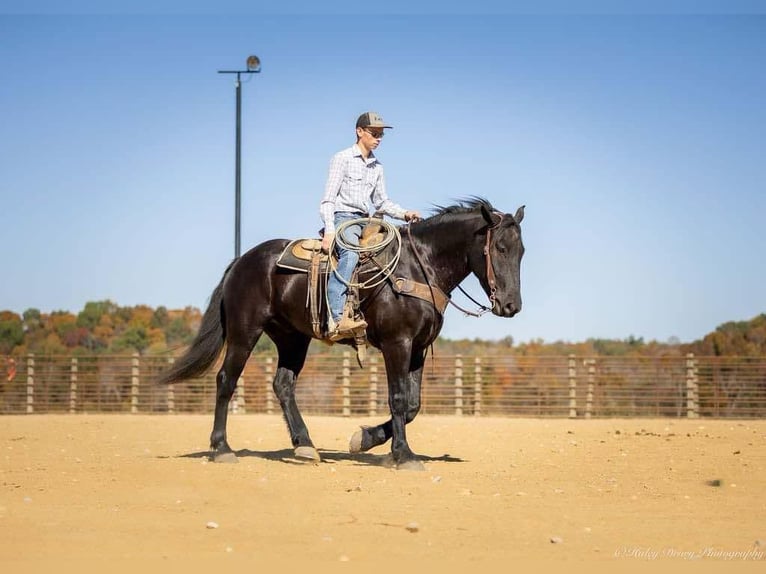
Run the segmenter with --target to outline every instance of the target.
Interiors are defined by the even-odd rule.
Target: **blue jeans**
[[[336,246],[336,250],[339,259],[336,271],[329,276],[327,290],[330,312],[334,321],[339,322],[347,296],[348,286],[336,276],[340,275],[346,282],[350,281],[355,268],[359,260],[359,253]],[[358,246],[362,231],[362,223],[346,227],[341,238],[345,243]],[[343,223],[349,220],[364,218],[363,214],[344,212],[336,212],[334,219],[336,230]]]

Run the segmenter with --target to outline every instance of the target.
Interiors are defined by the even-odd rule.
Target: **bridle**
[[[488,307],[478,302],[472,297],[458,284],[458,289],[467,297],[481,309],[475,312],[463,308],[454,302],[448,296],[448,302],[466,315],[479,317],[493,309],[496,298],[496,277],[491,257],[491,247],[492,231],[497,229],[501,224],[505,214],[498,212],[492,212],[499,217],[498,221],[488,226],[487,231],[487,235],[483,251],[485,262],[487,282],[490,289],[489,300],[492,306]],[[412,238],[410,225],[408,222],[407,231],[413,251],[420,265],[426,279],[427,284],[432,290],[433,296],[432,279]]]
[[[483,252],[485,257],[486,267],[486,275],[488,284],[490,288],[489,300],[493,307],[494,307],[496,296],[496,277],[491,259],[491,241],[492,231],[496,229],[501,225],[504,215],[503,213],[495,212],[499,217],[498,221],[494,224],[488,227],[486,240]]]

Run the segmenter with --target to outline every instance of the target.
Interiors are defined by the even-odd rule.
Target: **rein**
[[[477,301],[458,284],[458,289],[469,299],[476,305],[479,307],[480,311],[475,313],[462,309],[453,303],[454,307],[455,306],[467,315],[479,317],[488,312],[491,311],[491,308],[484,305]]]
[[[496,277],[492,263],[490,247],[491,243],[491,232],[500,226],[504,214],[497,213],[500,218],[497,223],[488,226],[486,242],[483,251],[485,257],[487,278],[490,289],[489,300],[493,307],[488,307],[479,303],[472,297],[458,284],[458,289],[481,309],[475,312],[463,308],[457,304],[449,297],[447,302],[468,316],[479,317],[492,310],[495,302],[496,284]],[[420,265],[433,296],[433,292],[432,283],[436,283],[430,276],[419,251],[416,246],[411,234],[411,225],[408,221],[407,231],[411,246],[418,262]]]

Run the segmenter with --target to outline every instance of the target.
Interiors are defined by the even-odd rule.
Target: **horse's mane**
[[[458,199],[456,204],[445,206],[434,205],[434,210],[432,215],[422,221],[424,223],[434,222],[453,215],[469,213],[475,213],[479,211],[484,207],[491,212],[496,211],[488,199],[477,196],[469,196],[469,197]]]

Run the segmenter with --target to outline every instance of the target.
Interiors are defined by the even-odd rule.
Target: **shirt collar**
[[[361,149],[359,148],[358,144],[354,143],[352,147],[352,152],[355,157],[358,157],[365,161],[362,155]],[[377,158],[371,150],[365,164],[377,163]]]

